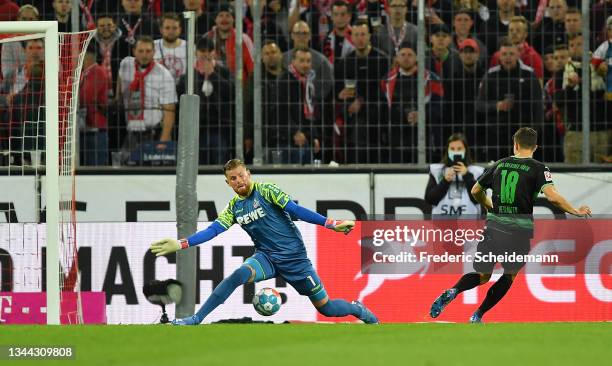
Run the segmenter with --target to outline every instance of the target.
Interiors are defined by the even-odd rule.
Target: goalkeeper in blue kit
[[[330,299],[321,281],[308,258],[301,234],[293,222],[291,216],[307,222],[324,226],[329,229],[347,234],[353,229],[355,222],[328,219],[319,214],[294,203],[289,196],[273,184],[252,182],[250,172],[242,161],[234,159],[227,162],[223,168],[226,182],[237,195],[233,198],[215,221],[207,228],[185,239],[164,239],[151,244],[151,251],[158,256],[165,255],[206,242],[227,230],[235,223],[239,224],[250,236],[255,246],[255,254],[249,258],[237,269],[220,283],[201,307],[193,316],[172,321],[173,325],[196,325],[202,322],[211,312],[228,298],[236,288],[244,284],[270,279],[279,276],[283,278],[300,294],[308,297],[319,312],[327,317],[340,317],[352,315],[368,324],[378,323],[376,316],[359,301],[350,302],[340,299]]]

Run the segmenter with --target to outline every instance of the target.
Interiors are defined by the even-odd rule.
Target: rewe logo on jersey
[[[264,208],[259,207],[256,209],[246,214],[237,217],[236,220],[240,225],[248,224],[253,222],[267,215],[265,213],[263,209]]]

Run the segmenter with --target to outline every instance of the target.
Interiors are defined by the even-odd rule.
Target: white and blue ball
[[[256,311],[261,315],[265,316],[269,316],[273,315],[278,312],[281,306],[282,299],[278,291],[274,289],[270,288],[262,288],[254,295],[253,300],[253,305]]]

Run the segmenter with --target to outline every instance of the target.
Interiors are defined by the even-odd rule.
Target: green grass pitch
[[[281,365],[285,366],[302,365],[504,365],[593,365],[608,364],[612,358],[612,323],[541,323],[489,324],[480,325],[427,323],[423,324],[387,324],[371,326],[359,324],[303,324],[205,325],[193,327],[177,327],[156,325],[140,326],[0,326],[0,345],[71,345],[75,347],[76,360],[48,361],[13,361],[0,360],[0,364],[31,365],[53,364],[58,365],[102,365],[107,366],[130,365],[203,365]]]

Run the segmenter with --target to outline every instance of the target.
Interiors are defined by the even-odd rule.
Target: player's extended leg
[[[351,315],[359,319],[368,324],[375,324],[379,322],[376,316],[360,302],[356,301],[351,302],[341,299],[330,299],[320,279],[314,270],[311,270],[309,275],[305,278],[297,281],[288,281],[301,295],[308,296],[318,312],[327,317],[341,317]]]
[[[491,287],[488,291],[486,296],[479,308],[474,313],[470,318],[470,323],[482,323],[482,319],[483,315],[498,303],[506,294],[510,288],[517,274],[525,264],[525,262],[515,261],[513,262],[502,262],[501,264],[504,269],[504,273]],[[522,236],[517,234],[513,236],[504,235],[496,243],[510,252],[519,255],[525,255],[529,253],[530,249],[530,236]]]
[[[489,289],[485,298],[482,303],[476,311],[470,318],[470,322],[475,323],[481,323],[483,315],[494,306],[503,298],[510,288],[515,278],[516,274],[510,274],[504,273]]]
[[[471,273],[464,274],[453,287],[444,291],[433,303],[430,309],[430,316],[433,318],[437,318],[445,307],[462,292],[481,285],[488,282],[492,274],[490,273],[469,272]]]
[[[171,324],[178,325],[196,325],[201,323],[204,319],[209,314],[220,305],[234,292],[237,287],[247,283],[273,277],[274,273],[266,258],[262,258],[257,254],[247,259],[242,266],[233,272],[230,276],[226,278],[214,289],[212,293],[206,301],[194,315],[189,317],[173,320]]]
[[[463,275],[453,287],[444,291],[432,304],[430,310],[430,316],[433,318],[437,318],[445,307],[462,292],[481,285],[488,282],[491,276],[495,263],[493,262],[478,262],[473,264],[475,272],[471,272]],[[477,245],[477,251],[483,253],[490,252],[494,244],[490,235],[485,231],[485,238]]]

